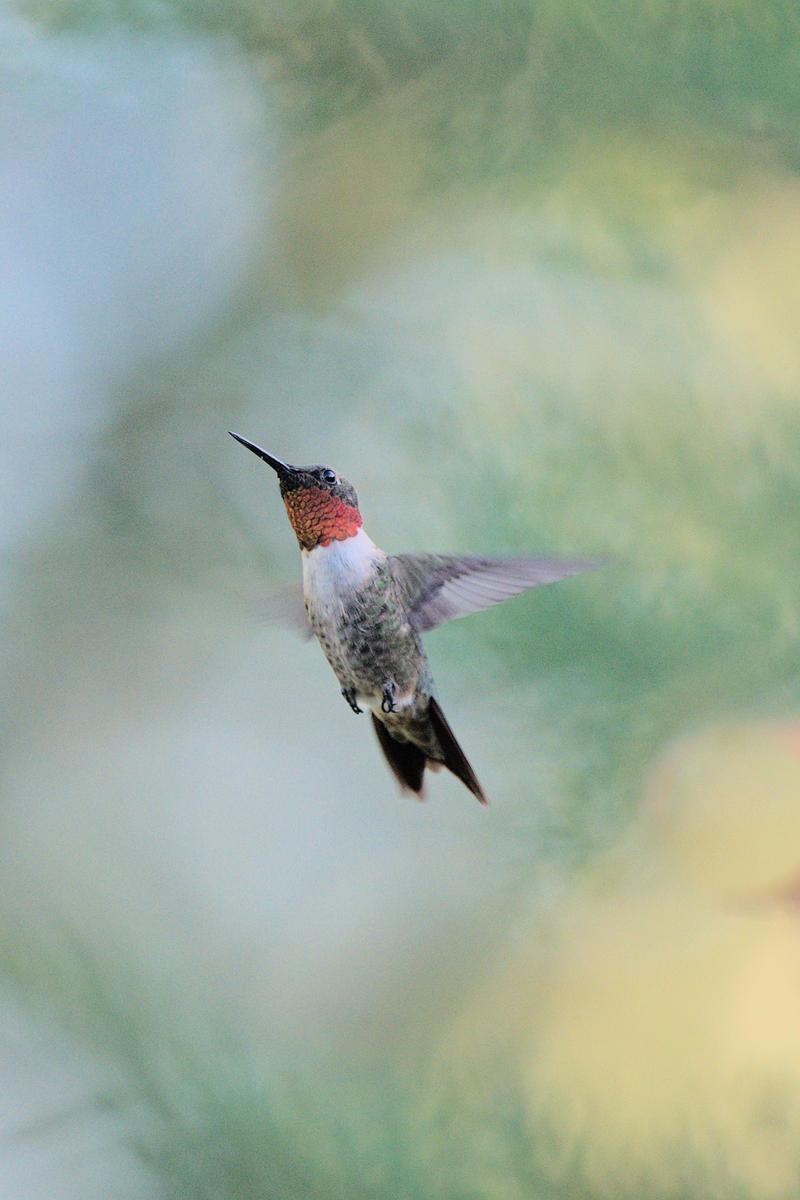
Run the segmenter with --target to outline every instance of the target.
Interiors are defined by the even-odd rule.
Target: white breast
[[[326,609],[340,605],[346,600],[349,593],[367,581],[378,563],[386,558],[385,552],[378,548],[361,527],[355,535],[344,540],[335,540],[326,546],[320,545],[309,551],[303,550],[303,587],[306,600],[317,609]]]

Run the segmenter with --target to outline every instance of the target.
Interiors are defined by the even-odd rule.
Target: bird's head
[[[287,464],[235,433],[231,433],[232,437],[268,464],[277,474],[281,493],[290,521],[302,549],[310,550],[319,545],[325,546],[336,540],[344,540],[355,535],[362,524],[356,492],[351,484],[330,467],[319,465],[300,467]]]

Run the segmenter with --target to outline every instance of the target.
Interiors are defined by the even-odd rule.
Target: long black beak
[[[285,463],[271,455],[261,448],[237,434],[231,431],[229,431],[231,437],[255,454],[268,464],[280,475],[290,475],[296,472],[296,468],[290,465]]]

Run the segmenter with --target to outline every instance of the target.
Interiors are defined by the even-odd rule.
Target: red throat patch
[[[334,540],[344,540],[355,535],[362,524],[362,519],[359,511],[325,489],[308,487],[287,492],[283,498],[290,522],[302,548],[309,550],[319,545],[327,546]]]

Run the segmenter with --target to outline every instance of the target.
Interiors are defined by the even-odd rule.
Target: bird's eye
[[[337,477],[335,471],[329,468],[325,468],[321,473],[320,477],[322,481],[330,484],[335,483]]]

